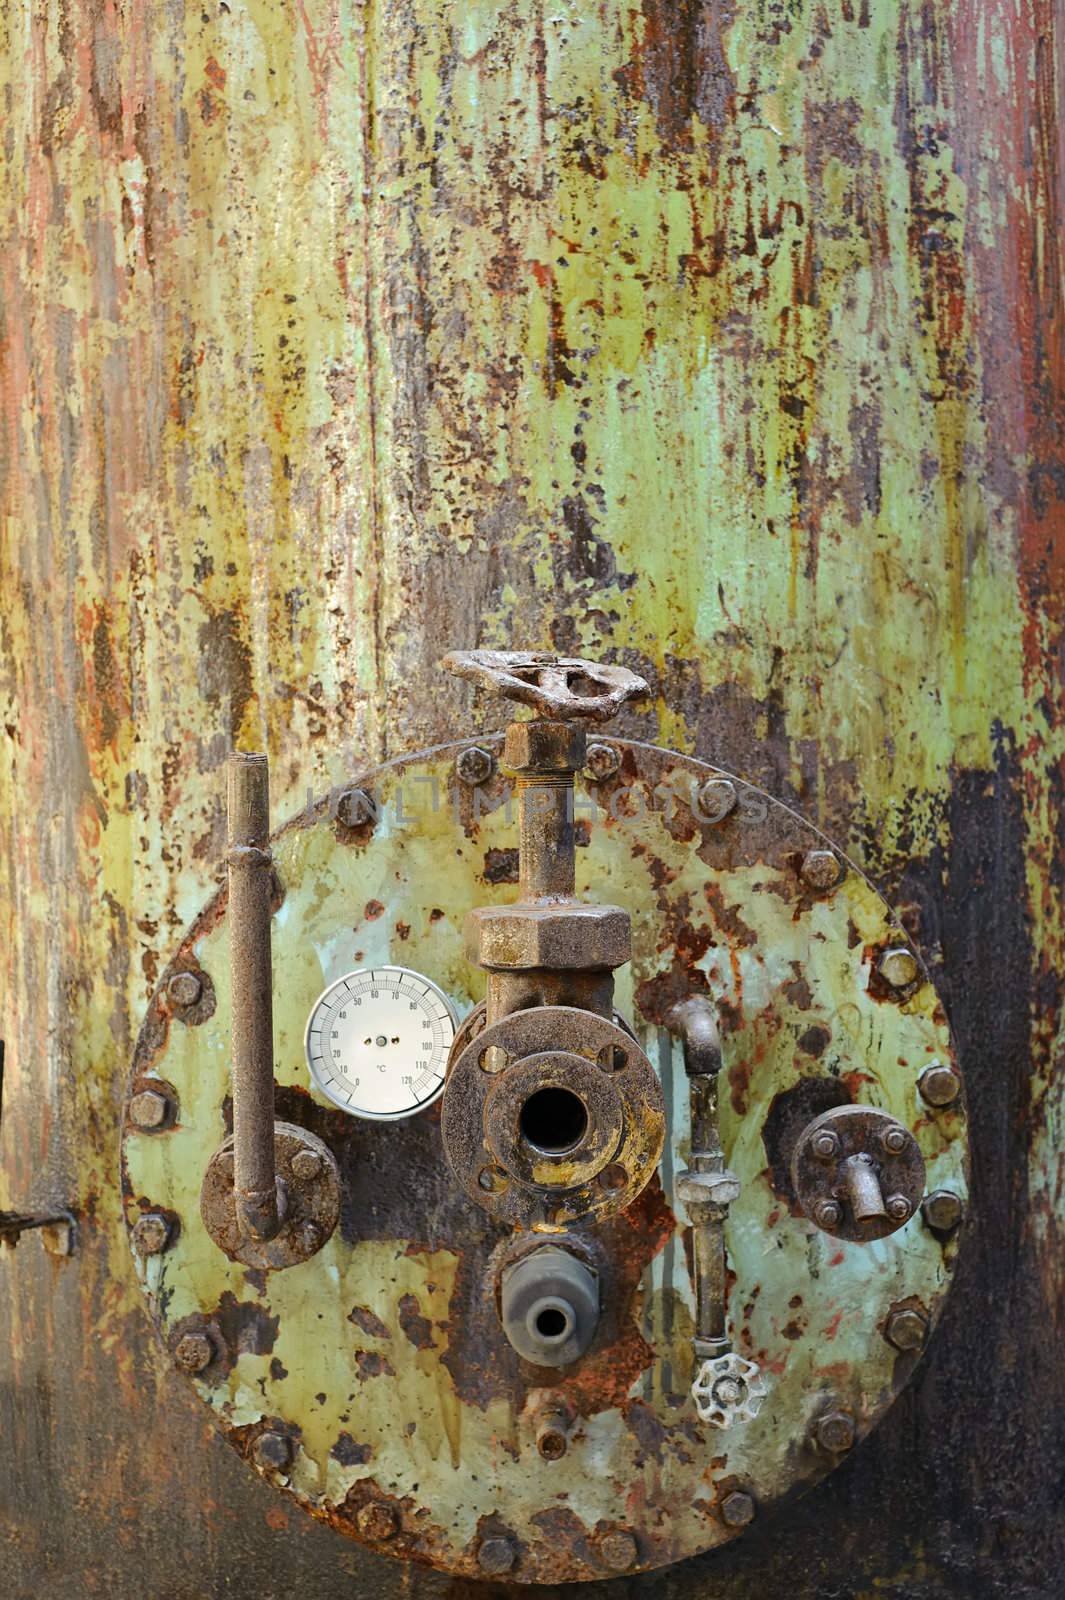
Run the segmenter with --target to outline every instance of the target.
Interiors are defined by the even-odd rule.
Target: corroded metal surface
[[[181,1107],[165,1137],[130,1130],[124,1145],[128,1221],[165,1208],[182,1221],[167,1251],[135,1258],[167,1344],[191,1327],[220,1331],[224,1349],[195,1375],[199,1390],[242,1455],[266,1426],[289,1438],[291,1460],[267,1473],[308,1511],[359,1537],[366,1499],[385,1495],[396,1516],[389,1551],[473,1577],[488,1533],[508,1539],[512,1581],[547,1583],[603,1576],[598,1541],[611,1530],[630,1535],[634,1570],[659,1566],[734,1537],[722,1503],[739,1490],[762,1507],[823,1475],[833,1458],[804,1448],[818,1413],[842,1405],[864,1436],[913,1372],[913,1347],[892,1342],[892,1318],[919,1319],[923,1340],[940,1313],[958,1243],[920,1220],[866,1246],[845,1246],[807,1223],[790,1182],[791,1151],[808,1120],[828,1107],[862,1103],[888,1111],[916,1137],[933,1186],[967,1194],[963,1100],[931,1115],[918,1085],[930,1061],[951,1064],[951,1045],[940,1003],[882,900],[853,867],[827,895],[806,888],[800,863],[825,840],[784,807],[734,778],[738,805],[726,821],[699,821],[698,793],[712,771],[688,758],[619,740],[620,772],[612,794],[584,792],[578,889],[608,882],[634,916],[633,962],[619,973],[620,1004],[658,1065],[666,1108],[666,1149],[649,1184],[639,1135],[612,1153],[630,1168],[620,1217],[608,1190],[598,1227],[581,1228],[587,1182],[526,1223],[545,1240],[571,1238],[590,1253],[598,1281],[602,1320],[590,1347],[559,1383],[577,1415],[564,1459],[544,1464],[532,1419],[545,1372],[516,1359],[498,1324],[496,1277],[510,1238],[507,1192],[467,1196],[447,1171],[436,1111],[384,1127],[353,1121],[310,1092],[299,1041],[318,992],[350,966],[410,962],[468,1010],[485,981],[465,957],[461,930],[470,907],[508,892],[485,884],[487,862],[517,837],[508,785],[496,777],[474,805],[453,783],[455,748],[399,761],[359,776],[378,813],[366,839],[347,838],[324,801],[281,830],[272,848],[286,892],[274,929],[278,1106],[331,1146],[343,1177],[340,1229],[312,1262],[256,1278],[211,1249],[195,1223],[199,1178],[224,1128],[228,1102],[226,908],[219,898],[201,914],[179,951],[213,977],[218,1010],[199,1030],[163,1030],[162,990],[153,1000],[135,1056],[131,1084],[165,1080]],[[678,1165],[690,1143],[686,1064],[662,1022],[689,993],[707,994],[722,1020],[722,1144],[741,1185],[725,1224],[733,1279],[732,1342],[771,1382],[773,1402],[726,1437],[700,1423],[691,1403],[693,1300],[683,1228],[670,1208]],[[477,1036],[452,1068],[488,1085],[484,1147],[473,1163],[511,1165],[491,1113],[513,1070],[483,1072],[477,1058],[503,1034],[515,1054],[542,1062],[552,1034],[598,1084],[625,1083],[641,1052],[605,1020],[548,1008],[518,1013]],[[902,992],[886,989],[880,970],[887,950],[909,954],[914,976]],[[612,1075],[599,1064],[591,1029],[622,1045],[624,1064]],[[640,1123],[639,1091],[623,1116]]]
[[[133,1035],[177,935],[212,888],[223,836],[218,773],[231,742],[270,740],[280,816],[373,758],[465,731],[465,692],[437,681],[436,658],[478,618],[481,643],[613,654],[651,682],[655,703],[626,726],[718,761],[802,806],[877,879],[931,957],[963,1045],[977,1148],[972,1251],[927,1365],[844,1475],[725,1554],[650,1581],[654,1595],[819,1596],[826,1554],[855,1593],[1056,1595],[1061,1560],[1054,1454],[1065,1380],[1052,1340],[1062,1294],[1062,830],[1065,399],[1061,248],[1061,0],[677,6],[334,5],[155,6],[7,0],[0,39],[3,90],[0,775],[0,1032],[6,1045],[0,1203],[19,1213],[77,1209],[80,1252],[58,1263],[29,1236],[0,1263],[0,1524],[4,1581],[20,1600],[53,1586],[139,1600],[150,1583],[181,1600],[223,1590],[236,1570],[264,1596],[330,1595],[344,1578],[381,1593],[442,1594],[451,1581],[374,1562],[279,1504],[217,1444],[150,1340],[121,1232],[115,1175],[120,1107]],[[195,1005],[166,1008],[175,1033],[211,1016],[211,987]]]

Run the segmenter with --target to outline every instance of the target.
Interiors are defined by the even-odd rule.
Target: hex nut
[[[515,771],[576,772],[584,766],[586,760],[587,738],[585,730],[570,723],[546,719],[537,719],[530,721],[512,722],[506,729],[503,760],[506,766]]]
[[[191,1375],[201,1372],[214,1360],[214,1348],[211,1340],[206,1333],[198,1332],[187,1332],[181,1336],[174,1349],[174,1360],[179,1369]]]
[[[908,1140],[906,1130],[900,1126],[885,1128],[882,1137],[882,1142],[885,1150],[890,1154],[898,1155],[906,1149]]]
[[[341,794],[336,805],[336,816],[343,826],[351,828],[362,826],[376,821],[377,809],[374,801],[365,790],[357,787],[348,790]]]
[[[925,1341],[928,1330],[928,1320],[913,1308],[903,1307],[890,1313],[885,1326],[884,1335],[886,1339],[893,1347],[902,1352],[909,1352],[920,1348]]]
[[[881,955],[877,964],[878,975],[892,988],[898,990],[907,988],[917,980],[919,968],[916,958],[910,950],[901,946],[887,949]]]
[[[634,1535],[626,1530],[619,1529],[605,1533],[599,1542],[599,1554],[603,1564],[613,1571],[620,1572],[628,1570],[635,1564],[638,1556],[638,1546]]]
[[[750,1495],[742,1491],[734,1491],[727,1495],[721,1504],[720,1513],[722,1520],[729,1528],[740,1528],[746,1526],[753,1520],[755,1513],[754,1502]]]
[[[516,1551],[512,1541],[504,1537],[493,1536],[482,1540],[477,1553],[478,1563],[482,1570],[491,1575],[498,1575],[508,1571],[514,1566],[516,1559]]]
[[[712,825],[724,821],[735,808],[738,802],[738,796],[735,786],[729,779],[707,779],[698,789],[694,809],[698,820],[703,823]]]
[[[167,985],[167,997],[172,1006],[179,1009],[188,1009],[199,1001],[203,992],[203,981],[199,974],[191,970],[183,970],[172,974]]]
[[[950,1105],[958,1098],[961,1086],[959,1077],[952,1067],[945,1063],[933,1062],[921,1074],[918,1081],[919,1092],[927,1104],[937,1108],[942,1108]]]
[[[292,1158],[291,1167],[293,1176],[301,1183],[308,1183],[317,1178],[321,1171],[322,1165],[321,1159],[318,1153],[311,1149],[304,1149],[297,1152]]]
[[[675,1197],[688,1208],[694,1205],[709,1204],[718,1207],[727,1207],[737,1200],[742,1189],[739,1180],[733,1172],[727,1170],[719,1173],[704,1173],[685,1170],[678,1174],[674,1183]]]
[[[963,1210],[962,1201],[955,1192],[944,1189],[938,1189],[931,1192],[923,1201],[921,1207],[922,1215],[927,1225],[938,1232],[948,1232],[957,1227],[961,1220]]]
[[[494,775],[496,764],[495,759],[491,752],[479,746],[470,746],[459,753],[456,762],[456,772],[461,782],[470,787],[476,787],[487,783]]]
[[[170,1223],[163,1214],[156,1212],[146,1212],[141,1215],[133,1226],[131,1232],[133,1246],[138,1256],[147,1257],[162,1253],[170,1242]]]
[[[830,1129],[822,1129],[815,1136],[812,1142],[813,1151],[818,1159],[826,1161],[831,1160],[839,1154],[840,1144],[838,1136]]]
[[[360,1508],[356,1517],[356,1525],[359,1532],[363,1537],[377,1541],[388,1540],[395,1536],[399,1528],[399,1516],[394,1507],[379,1501],[369,1501]]]
[[[266,1430],[254,1440],[252,1451],[256,1464],[265,1470],[283,1471],[291,1464],[293,1453],[293,1442],[287,1434],[274,1430]]]
[[[894,1194],[885,1199],[885,1207],[890,1218],[895,1221],[902,1221],[908,1219],[911,1214],[910,1203],[904,1195]]]
[[[855,1441],[855,1424],[852,1416],[842,1411],[830,1411],[819,1418],[816,1427],[817,1442],[822,1449],[833,1454],[840,1454],[851,1449]]]
[[[842,1208],[838,1202],[832,1199],[827,1199],[819,1202],[815,1211],[815,1220],[823,1229],[830,1229],[838,1226],[842,1219]]]
[[[588,745],[584,770],[590,781],[598,783],[607,781],[616,775],[621,766],[621,754],[616,746],[602,742],[594,742]]]
[[[134,1126],[142,1130],[156,1130],[164,1126],[168,1118],[169,1102],[165,1095],[155,1090],[141,1090],[132,1097],[129,1108],[129,1117]]]
[[[468,955],[473,962],[490,969],[612,969],[624,964],[631,956],[631,926],[628,912],[617,906],[574,903],[564,906],[525,904],[480,907],[469,913],[465,924]]]
[[[834,853],[828,850],[810,850],[804,855],[800,869],[800,875],[804,884],[808,887],[817,891],[823,892],[835,886],[842,876],[842,864]]]

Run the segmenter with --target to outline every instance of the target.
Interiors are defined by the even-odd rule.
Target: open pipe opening
[[[546,1154],[563,1154],[576,1147],[585,1136],[588,1126],[587,1110],[579,1096],[566,1088],[550,1086],[538,1090],[527,1099],[520,1113],[521,1134],[532,1147]]]

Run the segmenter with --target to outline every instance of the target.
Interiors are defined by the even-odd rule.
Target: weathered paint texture
[[[0,260],[0,735],[3,1105],[0,1206],[74,1204],[83,1219],[81,1254],[62,1264],[28,1238],[0,1262],[0,1563],[7,1594],[223,1594],[243,1565],[262,1596],[332,1593],[343,1580],[383,1593],[454,1594],[448,1579],[382,1563],[282,1507],[217,1438],[150,1335],[120,1225],[117,1120],[133,1039],[158,972],[215,880],[222,840],[222,759],[233,741],[270,748],[279,816],[361,763],[474,729],[483,715],[433,664],[446,647],[545,643],[622,660],[652,679],[658,703],[627,726],[736,769],[827,827],[883,886],[938,969],[972,1093],[975,1229],[959,1284],[924,1367],[878,1431],[822,1488],[733,1549],[632,1585],[642,1596],[1055,1596],[1061,1537],[1053,1458],[1065,1397],[1061,1357],[1063,732],[1065,398],[1062,260],[1062,0],[742,0],[375,4],[5,0],[2,17],[3,215]]]

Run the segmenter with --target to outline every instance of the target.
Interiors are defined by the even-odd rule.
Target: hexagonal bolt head
[[[377,811],[374,801],[366,791],[360,788],[353,788],[341,794],[336,804],[336,816],[343,826],[351,828],[372,824],[376,821]]]
[[[855,1425],[853,1417],[842,1411],[833,1411],[825,1414],[817,1422],[815,1432],[818,1445],[827,1452],[837,1454],[845,1452],[852,1448],[855,1441]]]
[[[952,1067],[944,1063],[937,1062],[929,1065],[921,1074],[918,1081],[919,1092],[927,1104],[937,1108],[941,1108],[951,1105],[958,1097],[961,1086],[959,1077]]]
[[[561,907],[537,904],[481,907],[471,912],[466,919],[466,938],[469,957],[483,967],[505,970],[547,969],[614,969],[631,959],[631,923],[627,911],[615,906],[577,903]]]
[[[196,1374],[203,1371],[214,1359],[214,1347],[210,1338],[205,1333],[189,1332],[181,1336],[174,1349],[173,1358],[179,1369],[188,1374]]]
[[[638,1546],[634,1535],[625,1530],[614,1530],[603,1535],[599,1543],[599,1554],[603,1564],[611,1570],[617,1572],[629,1570],[636,1562],[638,1555]]]
[[[393,1538],[399,1530],[400,1522],[399,1515],[394,1507],[378,1501],[372,1501],[363,1505],[359,1510],[356,1517],[356,1525],[359,1532],[364,1538],[376,1541],[383,1541]]]
[[[713,825],[724,821],[735,808],[738,802],[738,795],[734,784],[729,779],[714,779],[706,780],[698,789],[694,808],[697,820],[705,824]]]
[[[830,1229],[838,1226],[842,1219],[842,1208],[838,1201],[826,1199],[819,1202],[815,1209],[815,1219],[819,1226],[825,1229]]]
[[[899,990],[907,988],[916,981],[919,974],[919,967],[916,958],[909,949],[900,946],[887,949],[881,955],[877,964],[877,970],[881,978],[892,988]]]
[[[894,1194],[885,1199],[885,1208],[888,1215],[892,1220],[897,1222],[906,1220],[911,1214],[910,1204],[906,1197],[900,1194]]]
[[[811,1142],[814,1155],[820,1160],[829,1161],[838,1156],[840,1149],[839,1137],[830,1129],[822,1129],[816,1134]]]
[[[918,1349],[924,1344],[928,1331],[928,1323],[924,1316],[914,1309],[904,1307],[892,1312],[887,1319],[884,1332],[885,1339],[899,1351],[906,1352]]]
[[[584,770],[589,780],[593,782],[605,782],[616,775],[621,766],[621,754],[616,746],[602,742],[593,742],[588,746]]]
[[[293,1453],[293,1442],[288,1435],[275,1430],[267,1430],[259,1435],[255,1440],[252,1447],[252,1454],[257,1465],[264,1470],[283,1471],[291,1464]]]
[[[725,1525],[732,1528],[739,1528],[747,1525],[753,1520],[755,1513],[755,1505],[750,1495],[741,1491],[732,1491],[721,1504],[720,1511],[721,1518]]]
[[[811,850],[804,855],[800,869],[800,875],[804,884],[815,891],[823,892],[835,886],[842,876],[843,868],[839,859],[833,852],[826,850]]]
[[[129,1117],[132,1124],[143,1131],[157,1130],[164,1126],[168,1118],[169,1102],[165,1095],[155,1090],[141,1090],[131,1098],[129,1109]]]
[[[148,1257],[164,1252],[170,1241],[170,1223],[162,1213],[148,1212],[141,1215],[133,1226],[131,1233],[132,1243],[137,1254],[143,1257]]]
[[[203,981],[199,974],[189,969],[173,973],[167,984],[167,996],[171,1005],[178,1009],[186,1009],[196,1004],[201,998],[203,991]]]
[[[322,1163],[320,1155],[312,1149],[305,1149],[298,1152],[292,1157],[291,1168],[294,1178],[301,1183],[309,1183],[314,1181],[319,1175],[322,1169]]]
[[[486,783],[493,777],[496,767],[495,759],[490,751],[478,746],[472,746],[461,751],[456,760],[456,773],[461,782],[470,787],[476,787]]]
[[[515,771],[575,772],[585,766],[587,743],[586,729],[568,723],[545,719],[510,723],[506,729],[503,758],[505,765]]]
[[[477,1559],[481,1570],[491,1575],[498,1575],[508,1571],[514,1566],[517,1553],[514,1545],[509,1538],[492,1536],[483,1540],[478,1548]]]
[[[921,1207],[922,1216],[927,1225],[936,1231],[948,1232],[956,1228],[962,1219],[963,1207],[960,1197],[952,1191],[944,1189],[938,1189],[931,1192],[923,1201]]]
[[[901,1127],[887,1127],[882,1136],[882,1143],[885,1150],[888,1154],[897,1155],[907,1149],[908,1141],[906,1130]]]

